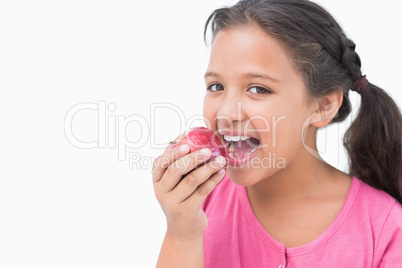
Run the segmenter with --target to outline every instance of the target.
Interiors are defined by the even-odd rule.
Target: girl
[[[210,26],[213,36],[210,60],[205,77],[207,90],[204,101],[204,115],[208,126],[224,139],[228,158],[216,158],[199,168],[192,169],[210,158],[209,149],[193,153],[185,146],[168,151],[155,160],[153,175],[155,194],[166,216],[168,226],[156,267],[383,267],[402,267],[402,241],[401,114],[395,102],[381,89],[368,81],[360,71],[361,63],[353,42],[347,38],[334,18],[318,5],[306,0],[243,0],[229,8],[216,9],[207,20],[204,36]],[[357,117],[344,137],[344,144],[350,156],[350,173],[346,174],[325,163],[317,154],[316,139],[317,129],[345,119],[352,109],[347,95],[350,89],[361,94],[361,107]]]

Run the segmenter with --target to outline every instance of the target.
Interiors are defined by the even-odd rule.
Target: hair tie
[[[367,86],[368,82],[367,78],[366,80],[366,75],[364,75],[362,76],[355,81],[352,86],[351,90],[355,91],[359,93]]]

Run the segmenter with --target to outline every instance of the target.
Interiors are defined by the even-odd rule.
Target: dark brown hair
[[[205,24],[204,39],[206,40],[209,27],[211,27],[213,39],[219,31],[245,25],[255,25],[280,42],[292,57],[295,67],[302,75],[306,86],[311,96],[318,97],[324,96],[331,92],[343,89],[343,102],[332,123],[343,121],[351,111],[351,104],[349,100],[349,91],[356,80],[362,76],[360,56],[356,53],[354,42],[347,38],[339,24],[335,20],[327,11],[318,5],[307,0],[242,0],[233,6],[220,8],[212,13]],[[361,92],[361,101],[359,113],[344,136],[344,144],[348,152],[350,160],[350,174],[359,178],[370,185],[386,192],[402,203],[402,116],[396,104],[386,92],[369,82]]]

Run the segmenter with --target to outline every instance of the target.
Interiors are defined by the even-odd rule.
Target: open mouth
[[[232,158],[235,159],[241,159],[246,158],[252,154],[258,149],[260,142],[258,139],[252,137],[246,136],[223,135],[224,140],[225,142],[225,146],[227,149],[227,155]]]

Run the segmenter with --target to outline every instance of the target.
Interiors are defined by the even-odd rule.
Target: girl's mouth
[[[259,140],[255,138],[247,136],[234,135],[224,134],[223,137],[224,142],[226,151],[228,157],[233,159],[236,160],[244,160],[251,156],[258,148],[260,144]]]

